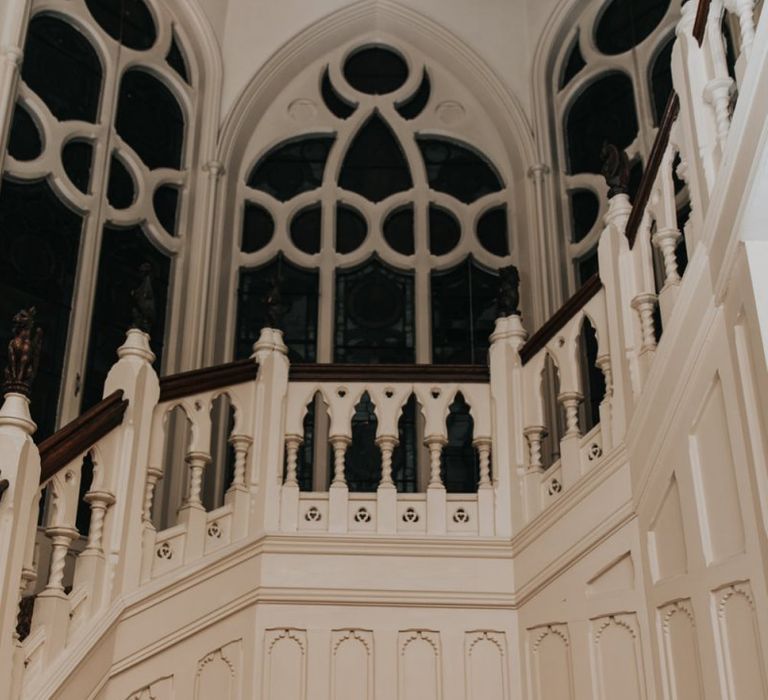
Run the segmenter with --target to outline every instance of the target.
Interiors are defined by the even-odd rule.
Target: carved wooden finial
[[[156,318],[156,310],[154,293],[151,280],[152,272],[152,266],[148,261],[140,265],[139,272],[141,280],[137,288],[131,292],[132,304],[132,321],[131,328],[136,328],[146,333],[150,333]]]
[[[604,141],[602,146],[600,155],[602,163],[601,172],[609,187],[608,198],[611,198],[618,194],[627,194],[630,174],[629,161],[625,152],[614,145]]]
[[[12,393],[18,393],[30,397],[32,384],[37,374],[43,337],[43,331],[35,322],[37,310],[34,306],[27,309],[23,309],[16,314],[13,319],[13,336],[8,347],[8,364],[4,371],[3,394]]]
[[[497,317],[504,317],[512,315],[520,315],[519,306],[519,288],[520,278],[518,269],[513,265],[499,269],[499,282],[496,302],[497,310]]]

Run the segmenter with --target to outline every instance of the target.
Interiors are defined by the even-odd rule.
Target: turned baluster
[[[579,419],[578,413],[580,404],[583,400],[583,394],[574,391],[572,392],[563,392],[558,396],[558,400],[565,409],[566,427],[565,437],[580,436]]]
[[[441,436],[430,436],[424,441],[429,451],[430,463],[430,479],[428,489],[444,488],[441,475],[441,456],[443,447],[447,444],[447,439]]]
[[[528,462],[527,469],[530,471],[543,471],[542,452],[542,442],[547,433],[545,426],[536,425],[538,426],[530,426],[524,429],[524,435],[528,444]]]
[[[233,447],[235,454],[233,479],[230,488],[236,488],[245,487],[245,483],[246,463],[248,451],[253,441],[251,437],[246,435],[232,435],[229,440]]]
[[[382,471],[379,487],[387,487],[394,486],[392,475],[392,460],[393,452],[398,443],[396,437],[384,435],[377,438],[376,443],[380,449],[382,457]]]
[[[145,484],[143,505],[142,520],[147,525],[152,526],[152,511],[154,499],[154,495],[157,483],[162,478],[163,474],[162,470],[156,467],[149,467],[147,471],[147,476]]]
[[[345,454],[348,447],[351,443],[351,438],[346,436],[337,435],[330,438],[334,456],[334,474],[331,486],[337,488],[346,487],[345,466]]]
[[[63,581],[66,562],[66,556],[68,552],[70,543],[78,536],[78,532],[74,527],[60,526],[46,528],[46,534],[51,540],[52,548],[48,581],[44,590],[54,592],[59,592],[63,594],[64,590]]]
[[[298,450],[304,439],[299,435],[291,434],[286,436],[286,471],[284,485],[298,486]]]
[[[738,17],[740,27],[741,41],[741,50],[744,55],[746,60],[749,60],[751,50],[755,35],[754,10],[755,3],[754,0],[726,0],[725,5],[727,9]]]
[[[202,482],[204,470],[210,463],[211,459],[210,455],[204,452],[193,452],[187,453],[186,461],[189,466],[190,472],[190,478],[187,502],[185,505],[195,507],[202,507],[202,502],[201,498],[202,492]]]
[[[473,446],[478,450],[479,468],[479,477],[478,488],[488,488],[492,486],[490,466],[491,442],[490,438],[483,437],[473,440]]]
[[[91,515],[87,546],[86,545],[85,551],[99,554],[103,553],[102,545],[104,524],[107,508],[116,502],[114,495],[107,491],[93,490],[85,494],[84,499],[91,506]]]
[[[676,228],[665,228],[657,231],[652,238],[652,243],[662,253],[665,270],[665,279],[664,286],[676,284],[680,282],[680,276],[678,270],[677,259],[675,253],[681,234]]]
[[[656,346],[654,312],[657,300],[657,295],[652,293],[647,293],[636,296],[632,303],[632,307],[639,313],[641,336],[641,353],[655,350]]]

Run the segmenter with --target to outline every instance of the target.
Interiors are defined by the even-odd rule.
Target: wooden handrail
[[[564,327],[603,287],[600,277],[596,272],[586,281],[582,287],[561,306],[528,340],[520,349],[519,354],[524,365],[531,359],[555,337]]]
[[[679,113],[679,97],[674,91],[670,94],[652,147],[647,166],[643,173],[635,199],[627,223],[625,234],[629,242],[630,248],[634,246],[638,231],[663,157],[668,144],[672,126]]]
[[[232,385],[254,380],[258,373],[258,364],[252,359],[245,359],[200,369],[169,375],[160,379],[160,403]]]
[[[489,381],[489,369],[487,365],[467,364],[351,364],[330,363],[326,364],[297,364],[290,366],[289,381],[350,381],[407,382],[450,382],[485,383]]]
[[[40,485],[45,483],[74,459],[85,452],[106,435],[121,424],[129,402],[123,398],[123,390],[117,390],[86,411],[80,416],[40,443],[39,448],[41,463]]]
[[[709,13],[711,0],[699,0],[692,33],[700,46],[702,45]]]
[[[650,196],[653,184],[657,176],[661,161],[668,144],[672,126],[679,113],[680,104],[678,95],[673,90],[668,99],[651,151],[646,169],[643,173],[631,212],[627,222],[626,234],[631,249],[634,245],[638,230]],[[700,47],[702,45],[709,13],[711,0],[699,0],[692,32]]]

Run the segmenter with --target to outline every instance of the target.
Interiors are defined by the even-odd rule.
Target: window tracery
[[[20,237],[35,242],[34,259],[55,259],[56,270],[35,262],[39,280],[31,284],[21,252],[7,259],[9,268],[4,276],[0,318],[11,318],[13,308],[38,304],[40,323],[47,327],[50,376],[41,382],[31,404],[42,436],[100,397],[104,376],[130,320],[130,290],[138,284],[140,263],[150,261],[159,315],[152,332],[153,348],[160,359],[164,345],[166,308],[170,292],[172,258],[182,249],[181,225],[185,208],[182,192],[187,182],[197,99],[193,67],[184,49],[176,19],[167,5],[153,0],[52,0],[33,4],[0,194],[1,246],[18,249]],[[68,255],[57,249],[66,244],[71,249]]]
[[[552,68],[549,87],[554,117],[553,130],[556,135],[559,197],[569,259],[568,279],[571,287],[577,287],[597,270],[596,249],[605,204],[604,185],[600,172],[600,148],[604,139],[626,150],[632,164],[630,196],[635,192],[653,142],[654,132],[672,87],[670,61],[675,26],[680,14],[680,0],[592,0],[580,5],[577,15],[571,17]]]
[[[451,87],[441,71],[411,49],[391,43],[357,41],[316,64],[275,100],[265,120],[274,139],[264,147],[252,141],[239,188],[241,237],[237,256],[241,293],[244,275],[267,276],[278,255],[297,270],[317,272],[317,313],[326,322],[316,322],[318,347],[315,353],[290,347],[293,356],[315,356],[318,361],[429,362],[433,359],[431,271],[454,269],[471,255],[490,277],[516,254],[510,214],[515,205],[508,165],[489,155],[476,127],[466,119],[466,108],[454,99],[455,110],[446,109]],[[256,319],[239,293],[236,354],[251,353],[242,337],[255,338],[259,328],[244,329],[245,318]],[[466,361],[484,362],[488,338],[482,338],[477,351],[467,348]],[[469,278],[462,280],[464,298],[471,294]],[[363,353],[362,336],[376,340]],[[252,293],[246,303],[259,303]],[[379,322],[393,314],[389,325]],[[371,278],[382,288],[370,288]]]

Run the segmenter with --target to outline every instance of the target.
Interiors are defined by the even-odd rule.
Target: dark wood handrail
[[[487,365],[467,364],[348,364],[331,363],[327,364],[295,364],[290,367],[289,380],[294,381],[349,381],[408,382],[450,382],[485,383],[489,381],[489,369]]]
[[[661,161],[668,144],[672,126],[679,113],[680,104],[678,95],[673,91],[669,97],[651,151],[646,169],[643,173],[631,212],[627,222],[626,233],[631,249],[634,245],[638,230],[650,196],[653,184],[657,176]],[[700,47],[702,45],[709,13],[711,0],[699,0],[692,32]]]
[[[84,453],[100,440],[121,424],[129,402],[123,398],[123,390],[117,390],[86,411],[80,416],[40,443],[39,448],[41,463],[40,485],[45,483],[75,458]]]
[[[193,395],[199,393],[254,380],[258,373],[258,364],[252,359],[245,359],[200,369],[188,371],[160,378],[160,393],[159,402],[164,402]]]
[[[707,23],[711,0],[699,0],[699,2],[692,32],[700,47],[702,45]]]
[[[634,246],[638,231],[663,157],[668,144],[672,126],[679,113],[679,97],[673,90],[669,97],[652,148],[646,168],[643,173],[627,223],[625,234],[629,242],[630,248]]]
[[[527,363],[531,359],[555,337],[564,327],[584,306],[590,300],[601,290],[603,286],[598,274],[596,273],[585,282],[583,286],[560,307],[528,340],[520,349],[519,353],[523,364]]]

